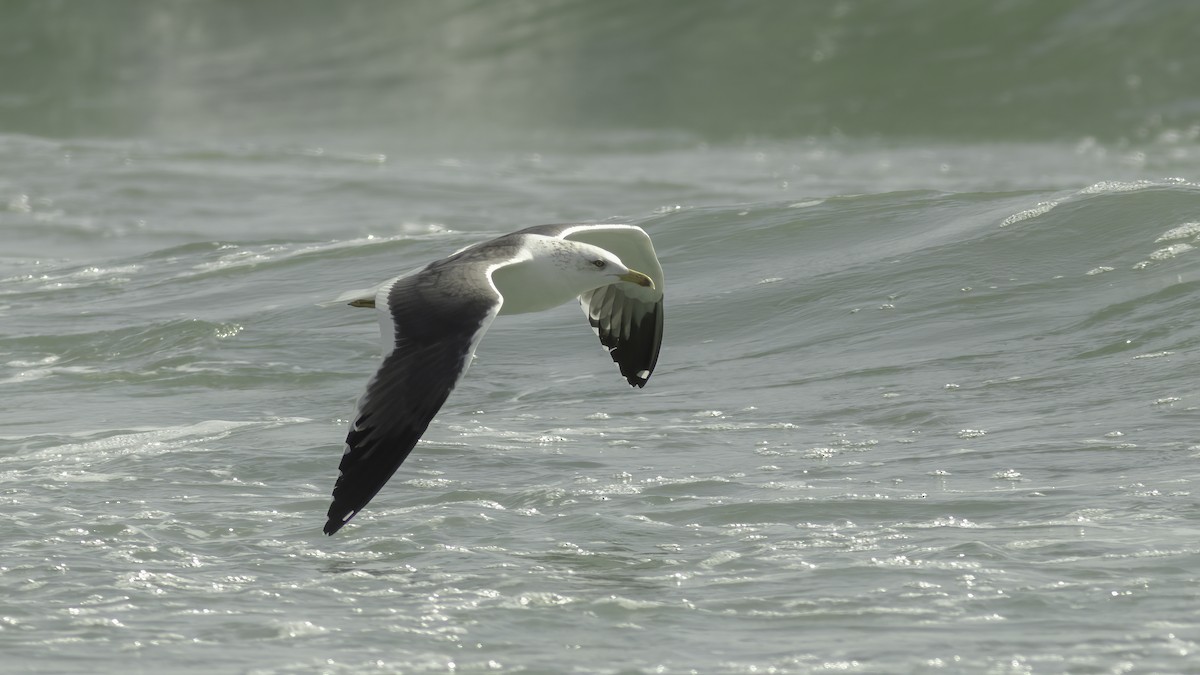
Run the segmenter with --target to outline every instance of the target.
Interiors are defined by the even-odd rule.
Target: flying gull
[[[663,333],[663,273],[647,233],[636,225],[538,225],[471,246],[412,273],[389,280],[375,288],[347,293],[338,299],[353,306],[378,308],[384,351],[382,363],[357,402],[323,532],[331,536],[364,508],[402,464],[467,369],[484,334],[497,315],[544,311],[578,297],[588,321],[630,385],[643,388],[656,366]]]

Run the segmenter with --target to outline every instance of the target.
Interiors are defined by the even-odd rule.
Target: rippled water
[[[713,112],[712,126],[599,130],[581,113],[579,134],[517,130],[476,145],[344,125],[267,133],[156,133],[147,118],[241,88],[199,76],[221,63],[265,77],[263,100],[231,100],[234,110],[282,107],[292,74],[348,78],[343,92],[374,100],[349,73],[387,71],[382,31],[345,52],[259,71],[258,50],[221,52],[196,27],[172,54],[195,100],[175,91],[155,109],[85,127],[73,99],[47,107],[46,128],[34,128],[32,88],[0,98],[0,269],[0,646],[5,672],[332,673],[461,672],[1187,672],[1196,668],[1198,528],[1193,466],[1200,455],[1196,293],[1200,288],[1200,149],[1183,118],[1133,121],[1128,135],[1059,133],[1020,140],[879,134],[728,138],[736,111]],[[412,456],[364,513],[333,538],[320,534],[351,409],[379,357],[377,324],[371,312],[318,304],[425,263],[470,243],[535,223],[581,221],[635,222],[652,234],[667,277],[666,341],[658,369],[645,390],[626,386],[576,307],[496,320],[476,361]],[[1112,3],[1063,3],[1078,10],[1056,24],[1073,47],[1035,36],[1019,53],[1063,56],[1046,81],[1063,76],[1073,50],[1116,19],[1145,31],[1159,14],[1128,16]],[[592,40],[588,10],[567,2],[508,22],[505,35],[567,27]],[[207,10],[219,19],[241,5],[169,4],[139,25],[171,34]],[[278,59],[308,43],[283,29],[265,34],[260,51]],[[60,31],[87,45],[87,11],[58,6]],[[535,54],[505,42],[514,66],[543,74]],[[730,16],[705,14],[678,29],[693,37]],[[864,18],[849,2],[851,26],[890,26],[888,12]],[[493,10],[457,8],[466,35]],[[485,94],[503,89],[454,52],[476,83]],[[316,32],[321,12],[304,3],[294,22]],[[372,16],[360,3],[340,27],[363,28]],[[8,9],[9,25],[58,15]],[[1149,94],[1104,124],[1154,108]],[[1002,10],[1030,19],[1032,4],[1000,3]],[[728,26],[771,22],[753,11]],[[834,97],[822,113],[835,117],[848,99]],[[62,66],[52,83],[84,74]],[[1093,102],[1104,82],[1085,78]],[[1075,110],[1089,125],[1105,112]],[[1018,119],[999,136],[1021,135]]]
[[[572,154],[396,162],[263,147],[252,151],[41,142],[8,137],[8,156],[44,169],[8,198],[2,287],[3,480],[3,643],[10,662],[35,673],[84,668],[248,672],[415,672],[457,669],[735,671],[962,669],[1110,671],[1124,663],[1181,670],[1194,646],[1195,505],[1189,468],[1197,456],[1194,305],[1197,186],[1179,179],[1093,181],[1077,188],[833,193],[826,181],[778,175],[809,146],[710,149],[622,156],[629,167],[698,164],[667,188],[607,169],[614,158]],[[604,218],[636,221],[652,232],[668,277],[668,337],[659,370],[645,391],[624,386],[575,308],[497,321],[471,371],[414,454],[370,508],[335,538],[319,534],[350,409],[378,357],[377,328],[370,313],[315,304],[521,223],[539,206],[550,220],[571,218],[589,202],[634,203],[634,215],[596,210]],[[478,184],[436,217],[395,217],[426,205],[403,196],[416,180],[428,195]],[[695,198],[727,166],[729,189],[754,198],[729,206]],[[839,164],[877,163],[913,152],[827,147]],[[947,188],[983,180],[934,169],[906,180]],[[1072,154],[1080,170],[1121,177],[1130,170]],[[951,149],[929,153],[935,166],[969,160]],[[536,206],[516,194],[559,195]]]

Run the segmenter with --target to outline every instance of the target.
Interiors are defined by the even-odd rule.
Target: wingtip
[[[635,373],[627,375],[627,381],[632,387],[644,388],[652,374],[651,370],[644,369]],[[617,360],[615,356],[613,360]]]
[[[326,535],[332,535],[338,531],[348,523],[358,513],[358,509],[352,510],[346,513],[343,517],[339,518],[334,516],[335,510],[334,505],[331,505],[330,512],[327,516],[327,521],[324,526],[323,530]]]
[[[324,526],[323,531],[326,535],[332,535],[340,530],[356,513],[353,511],[344,518],[340,519],[332,516],[327,516],[327,521]]]

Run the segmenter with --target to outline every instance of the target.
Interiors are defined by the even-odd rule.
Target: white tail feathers
[[[326,307],[351,304],[356,302],[373,304],[380,286],[377,286],[372,288],[351,290],[341,294],[335,299],[317,303],[317,306]]]

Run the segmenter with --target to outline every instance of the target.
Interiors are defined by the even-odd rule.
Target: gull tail
[[[382,285],[370,288],[352,290],[343,293],[334,299],[317,303],[317,306],[324,307],[328,307],[347,304],[359,307],[373,307],[377,293]]]

